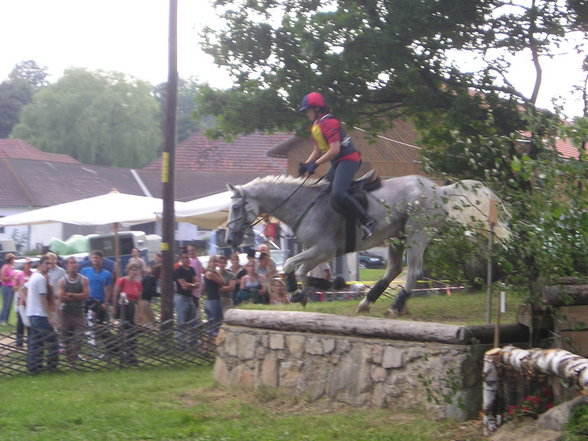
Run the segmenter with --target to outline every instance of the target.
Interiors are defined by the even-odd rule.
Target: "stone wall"
[[[456,419],[476,418],[481,407],[482,363],[483,353],[488,347],[463,344],[450,344],[330,334],[315,332],[284,331],[264,328],[257,317],[253,326],[231,325],[230,313],[217,338],[218,354],[214,369],[214,377],[219,383],[232,387],[256,388],[262,386],[275,387],[288,394],[308,401],[323,400],[350,405],[407,409],[422,405],[432,416]],[[253,314],[257,311],[239,311],[238,315]],[[232,321],[242,323],[242,319]],[[349,317],[340,317],[344,321]]]

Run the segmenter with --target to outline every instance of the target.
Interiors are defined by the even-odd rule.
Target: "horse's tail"
[[[467,226],[471,226],[488,232],[487,225],[491,199],[496,199],[501,210],[499,210],[503,216],[508,216],[508,212],[493,191],[480,182],[475,180],[464,180],[440,188],[445,204],[445,208],[448,213],[449,218]],[[508,241],[511,235],[510,231],[504,222],[498,217],[496,224],[494,226],[494,232],[497,237],[503,241]]]

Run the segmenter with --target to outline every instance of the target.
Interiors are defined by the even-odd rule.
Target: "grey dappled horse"
[[[452,185],[440,187],[428,178],[415,175],[384,180],[380,188],[368,194],[368,214],[378,222],[377,228],[372,236],[364,241],[360,230],[356,227],[356,252],[384,244],[389,238],[398,238],[402,240],[388,241],[388,254],[387,269],[383,278],[374,285],[358,307],[358,312],[366,312],[388,286],[391,281],[401,273],[403,253],[406,247],[408,268],[406,283],[393,304],[390,313],[401,313],[410,294],[422,272],[423,256],[425,249],[436,229],[449,217],[468,225],[475,220],[486,222],[490,197],[495,197],[492,191],[477,181],[461,181]],[[328,183],[285,176],[267,176],[236,187],[228,183],[228,188],[233,191],[227,227],[227,242],[235,247],[242,243],[244,233],[260,214],[269,213],[293,229],[304,251],[288,259],[284,265],[284,271],[289,280],[288,289],[290,293],[296,291],[295,272],[306,288],[307,273],[317,265],[345,253],[345,219],[333,209],[329,201]],[[504,238],[508,236],[508,230],[500,223],[496,227],[496,236]]]

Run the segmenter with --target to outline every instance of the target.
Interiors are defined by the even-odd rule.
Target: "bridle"
[[[236,232],[241,232],[247,228],[252,228],[259,223],[264,220],[268,220],[272,214],[294,196],[295,193],[306,183],[310,176],[310,175],[305,177],[303,181],[299,184],[291,194],[264,215],[257,220],[253,221],[247,225],[243,225],[239,230],[235,229]],[[249,222],[246,215],[248,212],[246,208],[247,203],[246,194],[243,189],[239,189],[239,193],[242,200],[242,210],[243,214],[241,214],[237,217],[231,220],[226,224],[230,229],[230,225],[243,219],[245,220],[244,224],[245,223]],[[321,181],[324,176],[317,181],[317,183]]]

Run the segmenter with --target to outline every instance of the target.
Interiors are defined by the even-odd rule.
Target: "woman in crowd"
[[[245,268],[247,272],[241,279],[241,288],[240,292],[244,291],[249,294],[250,300],[254,303],[269,303],[269,299],[267,294],[266,281],[265,277],[257,272],[255,260],[250,260],[247,264]]]
[[[0,269],[0,279],[2,283],[2,301],[3,299],[2,309],[0,313],[0,325],[9,325],[9,320],[10,312],[14,299],[15,274],[14,265],[15,255],[9,252],[5,257],[5,264]]]
[[[136,343],[135,341],[136,335],[133,331],[135,323],[135,314],[138,303],[142,296],[142,286],[141,279],[142,267],[136,263],[128,263],[126,270],[127,275],[118,279],[115,285],[114,292],[114,315],[121,320],[123,329],[127,331],[126,340],[127,344],[124,358],[127,363],[136,364],[135,349]]]
[[[209,333],[216,336],[218,332],[218,327],[223,318],[222,309],[220,299],[220,290],[225,284],[224,279],[217,269],[218,263],[218,256],[211,256],[204,277],[206,301],[205,302],[205,311],[208,321]]]
[[[242,267],[240,263],[239,255],[237,252],[233,252],[230,256],[230,265],[228,269],[231,273],[232,272],[236,277],[242,269]]]
[[[271,284],[272,288],[270,294],[270,304],[288,304],[290,303],[285,287],[285,285],[282,279],[278,277],[272,279]]]

